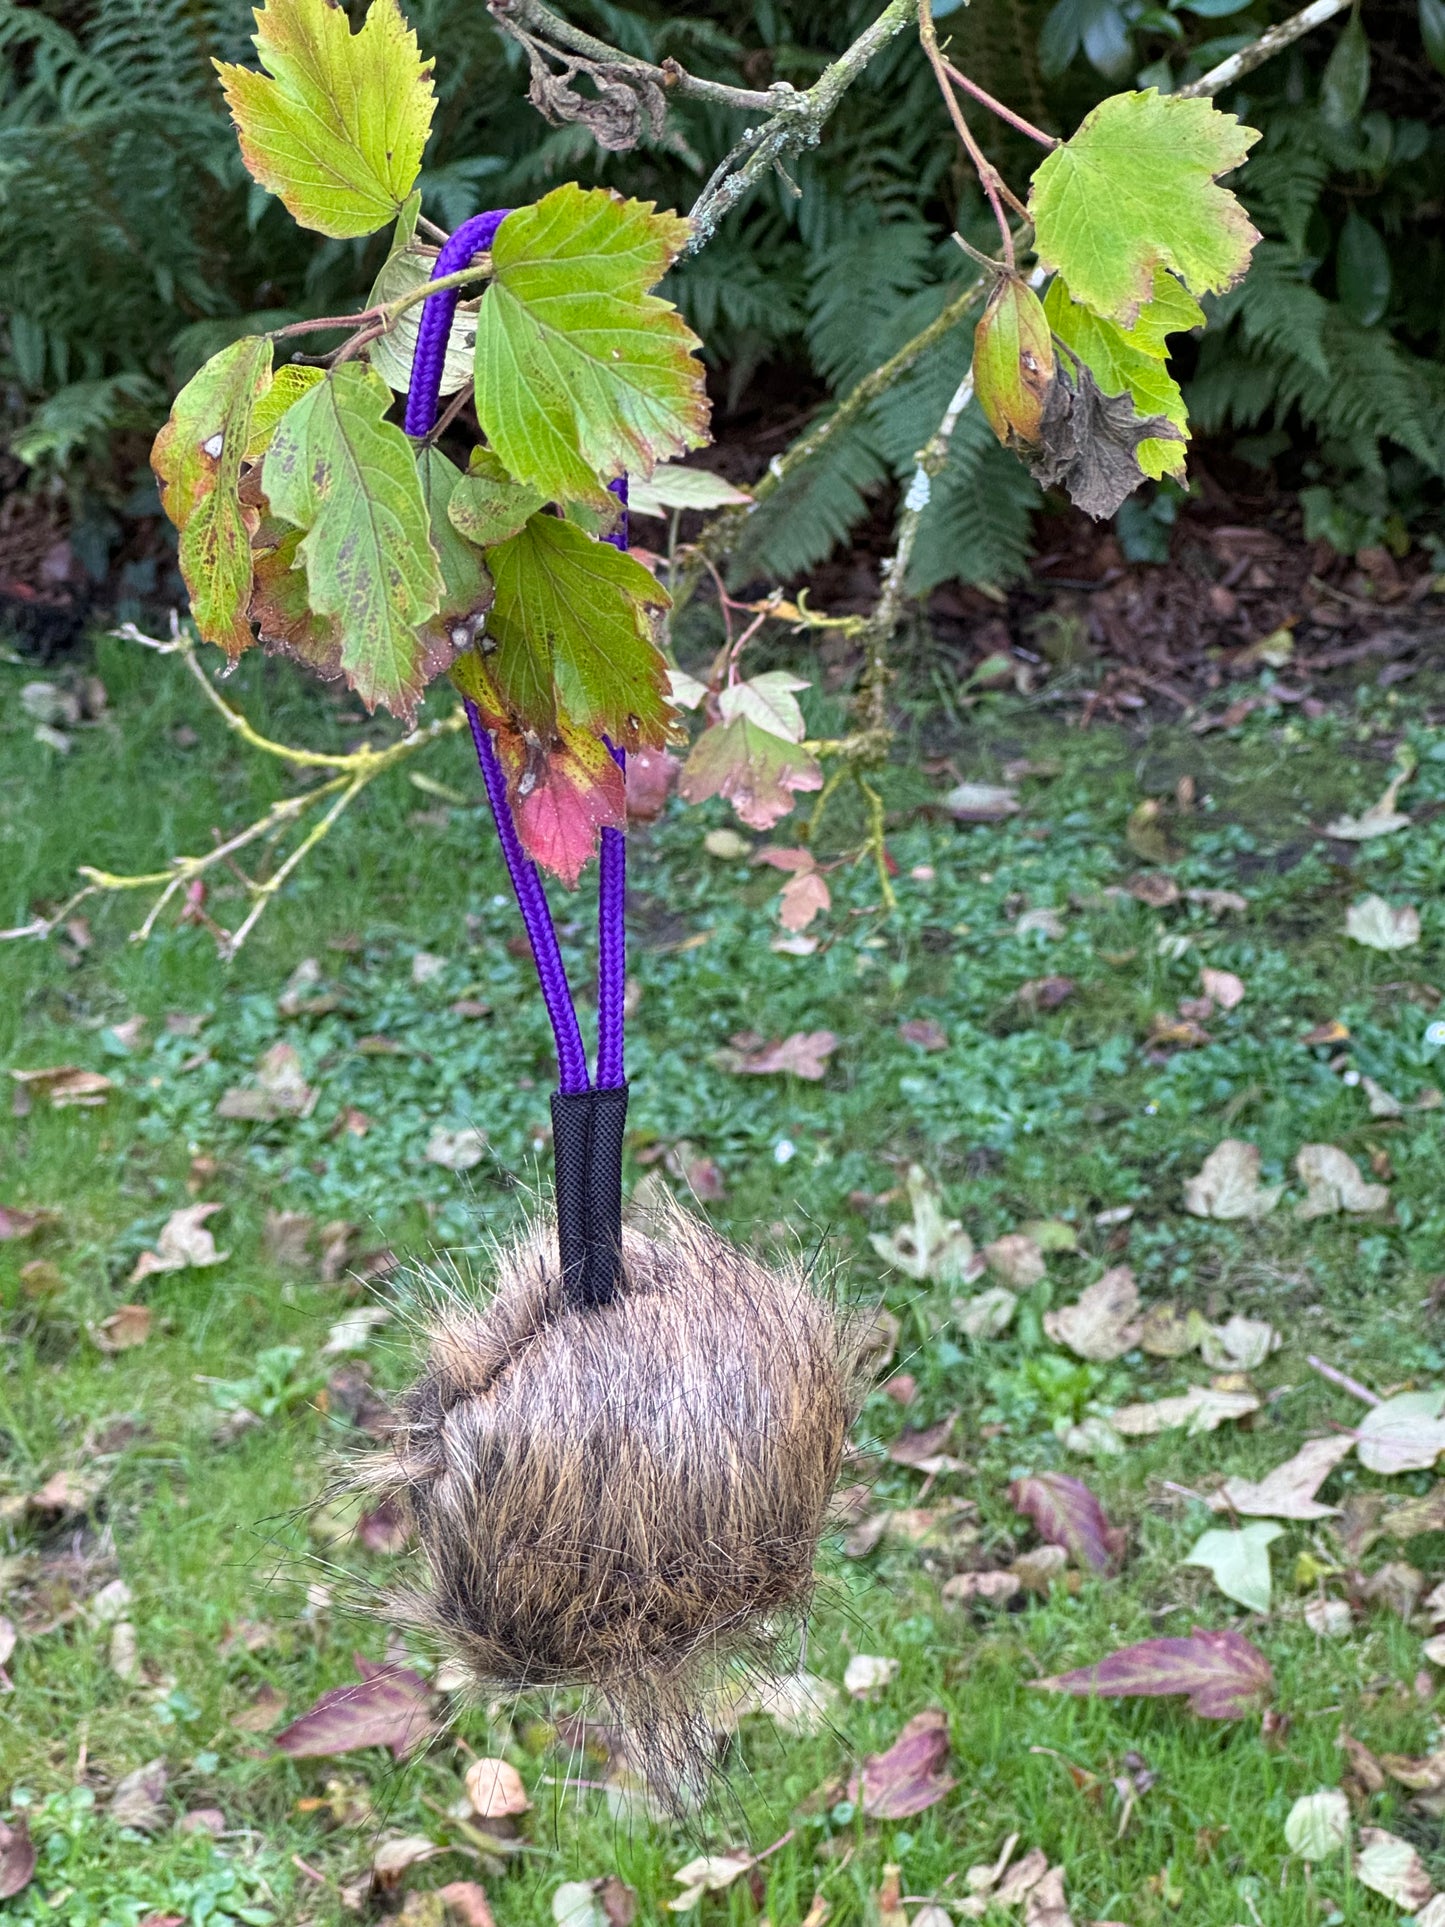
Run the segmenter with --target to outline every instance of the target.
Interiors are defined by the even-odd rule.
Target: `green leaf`
[[[1438,71],[1445,75],[1445,0],[1418,0],[1420,30],[1426,56]]]
[[[656,463],[705,442],[709,410],[695,337],[670,303],[646,292],[661,278],[687,237],[687,222],[644,203],[568,184],[506,218],[493,243],[494,278],[482,297],[476,345],[476,403],[482,429],[510,472],[551,499],[606,504],[602,479],[631,470],[648,475]]]
[[[1211,1529],[1202,1534],[1182,1563],[1209,1569],[1219,1589],[1230,1598],[1256,1612],[1268,1613],[1271,1601],[1271,1575],[1268,1545],[1283,1534],[1284,1527],[1272,1521],[1256,1521],[1238,1530]]]
[[[341,634],[340,670],[369,709],[381,704],[409,721],[430,669],[418,627],[441,609],[444,587],[415,456],[403,431],[383,419],[392,397],[379,376],[355,363],[345,363],[300,399],[283,417],[264,463],[263,486],[274,513],[306,532],[299,549],[316,615],[336,618]]]
[[[423,303],[418,303],[399,314],[390,330],[369,346],[370,364],[399,395],[408,392]],[[431,279],[437,254],[410,243],[396,248],[379,271],[368,297],[368,306],[386,305]],[[472,376],[477,324],[477,302],[463,300],[458,306],[448,338],[439,392],[443,397],[461,389]]]
[[[266,337],[250,336],[235,342],[205,364],[179,394],[152,450],[152,464],[161,485],[162,508],[180,532],[179,564],[191,601],[191,613],[201,636],[236,657],[254,641],[246,615],[252,580],[251,532],[257,517],[244,509],[239,496],[240,471],[251,437],[252,413],[271,385],[272,343]]]
[[[1105,395],[1130,394],[1140,415],[1163,415],[1184,433],[1189,422],[1181,391],[1167,367],[1167,334],[1190,330],[1204,323],[1203,310],[1176,278],[1161,268],[1155,271],[1154,298],[1140,310],[1133,328],[1125,330],[1074,301],[1062,276],[1055,276],[1044,298],[1044,310],[1053,333],[1088,366]],[[1187,453],[1182,443],[1148,438],[1138,444],[1134,454],[1145,474],[1156,479],[1166,473],[1183,474]]]
[[[434,107],[430,62],[420,59],[417,43],[395,0],[373,0],[361,30],[353,35],[346,10],[328,0],[269,0],[257,13],[255,44],[266,74],[218,61],[216,65],[239,137],[243,159],[253,177],[282,201],[300,225],[339,239],[369,234],[399,213],[417,177]]]
[[[1233,193],[1217,185],[1216,176],[1240,165],[1259,135],[1203,100],[1163,96],[1152,90],[1116,95],[1093,109],[1070,140],[1049,154],[1034,175],[1029,204],[1040,262],[1063,273],[1075,300],[1128,329],[1154,293],[1156,267],[1171,267],[1192,293],[1220,292],[1242,278],[1258,235]]]
[[[1049,325],[1037,294],[1016,274],[1001,276],[974,331],[973,365],[976,398],[996,436],[1006,446],[1037,443],[1045,395],[1054,376],[1054,357]]]
[[[487,631],[497,645],[487,664],[514,719],[548,742],[556,735],[558,699],[572,721],[628,749],[665,743],[672,716],[667,700],[667,666],[653,639],[649,612],[667,607],[667,593],[640,563],[555,516],[539,513],[514,537],[487,552],[497,594]]]
[[[260,459],[268,448],[281,418],[301,396],[325,377],[325,371],[317,367],[285,363],[275,374],[271,385],[257,400],[251,414],[249,435],[244,456],[248,462]]]
[[[543,504],[544,498],[538,490],[515,480],[491,450],[473,449],[467,473],[460,477],[451,495],[448,512],[454,527],[472,541],[485,546],[497,544],[517,534]]]
[[[439,615],[424,627],[423,633],[433,638],[435,650],[446,652],[446,661],[473,642],[495,597],[492,582],[481,549],[449,520],[449,508],[464,477],[436,447],[424,447],[418,456],[422,490],[428,513],[432,541],[440,563],[444,586]]]
[[[1341,130],[1352,127],[1358,122],[1368,94],[1371,68],[1370,46],[1356,6],[1332,50],[1321,79],[1320,112],[1327,124]]]
[[[1369,327],[1380,321],[1388,308],[1392,289],[1392,274],[1388,249],[1379,231],[1352,208],[1346,214],[1338,244],[1336,258],[1337,288],[1340,302],[1349,316],[1361,326]]]

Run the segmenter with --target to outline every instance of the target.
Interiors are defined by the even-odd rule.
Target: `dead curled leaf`
[[[909,1720],[893,1745],[884,1753],[867,1756],[848,1784],[847,1795],[870,1818],[901,1819],[924,1811],[945,1797],[956,1782],[940,1770],[949,1755],[948,1716],[939,1708],[930,1708]]]
[[[152,1314],[149,1307],[137,1304],[123,1304],[88,1329],[92,1341],[100,1351],[111,1354],[138,1347],[146,1343],[151,1332]]]
[[[1117,1573],[1127,1551],[1127,1532],[1109,1522],[1097,1497],[1084,1482],[1059,1472],[1046,1472],[1014,1481],[1008,1488],[1008,1500],[1015,1510],[1030,1519],[1042,1538],[1050,1545],[1064,1549],[1081,1566],[1102,1575]]]
[[[1433,1896],[1433,1884],[1415,1848],[1398,1836],[1378,1827],[1362,1827],[1359,1835],[1360,1849],[1355,1859],[1355,1873],[1361,1883],[1392,1902],[1407,1913],[1418,1913]]]
[[[142,1251],[127,1282],[135,1284],[154,1274],[194,1267],[210,1267],[226,1261],[230,1254],[217,1251],[213,1234],[206,1228],[208,1218],[225,1208],[220,1202],[201,1202],[181,1208],[171,1214],[160,1233],[155,1251]]]
[[[404,1667],[373,1664],[357,1653],[354,1659],[362,1680],[356,1685],[343,1685],[324,1693],[308,1710],[276,1736],[276,1749],[294,1758],[327,1757],[374,1745],[388,1746],[399,1760],[423,1743],[429,1732],[427,1685],[420,1675]]]
[[[17,1103],[28,1102],[31,1092],[46,1097],[54,1108],[78,1107],[93,1108],[103,1105],[115,1087],[113,1080],[103,1074],[72,1065],[32,1069],[12,1069],[10,1074],[18,1086]]]
[[[36,1862],[36,1852],[30,1836],[26,1817],[22,1814],[13,1826],[0,1822],[0,1900],[12,1898],[23,1890],[33,1878]]]
[[[1334,1515],[1339,1509],[1316,1500],[1317,1489],[1354,1446],[1354,1438],[1346,1435],[1309,1440],[1289,1459],[1276,1466],[1259,1482],[1231,1476],[1209,1501],[1213,1510],[1246,1516],[1306,1521]]]
[[[1096,1664],[1035,1682],[1039,1689],[1092,1697],[1154,1697],[1187,1694],[1191,1711],[1202,1717],[1221,1719],[1241,1718],[1272,1692],[1274,1676],[1267,1660],[1251,1642],[1232,1628],[1214,1631],[1196,1628],[1188,1636],[1151,1639],[1117,1650]]]
[[[252,1085],[227,1089],[217,1104],[216,1113],[220,1118],[251,1122],[274,1122],[284,1117],[308,1117],[315,1106],[320,1092],[307,1085],[300,1055],[293,1045],[283,1041],[271,1046],[258,1062]]]
[[[1151,1402],[1126,1405],[1109,1414],[1109,1422],[1114,1431],[1125,1437],[1144,1437],[1183,1427],[1192,1435],[1216,1430],[1220,1424],[1249,1415],[1260,1408],[1260,1399],[1252,1393],[1194,1386],[1187,1393]]]
[[[1111,1269],[1081,1294],[1076,1304],[1045,1313],[1043,1322],[1046,1334],[1084,1359],[1097,1362],[1111,1362],[1138,1346],[1142,1328],[1138,1319],[1139,1296],[1132,1269],[1125,1264]]]
[[[514,1817],[529,1811],[532,1805],[517,1769],[504,1759],[483,1757],[472,1761],[465,1778],[467,1796],[474,1813],[483,1820]]]
[[[116,1785],[109,1806],[109,1815],[116,1825],[144,1832],[154,1832],[164,1824],[168,1817],[165,1801],[168,1777],[164,1759],[155,1759],[124,1777]]]
[[[789,1073],[807,1081],[821,1081],[826,1073],[828,1060],[841,1040],[828,1029],[805,1033],[794,1033],[785,1039],[765,1044],[758,1048],[743,1050],[736,1048],[717,1055],[722,1068],[741,1074],[761,1074]]]
[[[1391,1199],[1386,1185],[1366,1182],[1354,1160],[1339,1147],[1328,1144],[1305,1144],[1295,1159],[1295,1168],[1307,1191],[1307,1197],[1295,1207],[1296,1217],[1311,1219],[1340,1212],[1365,1213],[1386,1209]]]
[[[1259,1181],[1260,1153],[1256,1147],[1242,1140],[1225,1139],[1208,1154],[1198,1174],[1185,1183],[1184,1208],[1194,1216],[1223,1220],[1250,1219],[1267,1215],[1279,1201],[1284,1185],[1262,1186]]]

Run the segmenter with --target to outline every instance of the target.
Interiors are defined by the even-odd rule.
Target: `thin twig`
[[[944,58],[943,67],[949,78],[1001,119],[1032,140],[1050,150],[1060,145],[1059,139],[1038,128],[1000,101]]]
[[[916,13],[918,0],[891,0],[868,28],[828,67],[810,89],[797,95],[760,127],[748,130],[717,169],[690,211],[691,235],[684,252],[697,253],[712,237],[720,221],[787,154],[818,144],[823,126],[848,88]],[[521,0],[521,4],[537,4],[537,0]]]
[[[1352,0],[1313,0],[1311,4],[1288,19],[1269,29],[1255,41],[1242,48],[1195,81],[1177,90],[1177,98],[1209,97],[1222,91],[1352,4]]]
[[[930,0],[919,0],[918,23],[919,39],[934,74],[947,111],[957,133],[967,152],[996,219],[1002,241],[1006,263],[1011,270],[1015,261],[1013,234],[1001,198],[1007,194],[1012,205],[1022,213],[1022,206],[1009,192],[1001,176],[984,154],[966,120],[950,82],[949,69],[939,49]]]
[[[692,75],[671,58],[659,66],[613,47],[561,18],[538,0],[489,0],[489,11],[500,28],[518,38],[514,27],[613,70],[624,80],[630,75],[648,81],[671,94],[747,111],[785,112],[787,95],[800,102],[804,98],[785,82],[765,92],[743,89]]]
[[[1307,1358],[1308,1365],[1327,1380],[1370,1406],[1379,1406],[1384,1402],[1380,1397],[1356,1380],[1311,1353]]]

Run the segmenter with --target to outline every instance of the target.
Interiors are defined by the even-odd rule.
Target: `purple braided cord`
[[[556,1044],[560,1091],[568,1096],[589,1090],[586,1053],[559,946],[541,880],[534,863],[526,856],[518,837],[506,793],[506,779],[490,735],[474,703],[464,704],[503,854],[526,929]]]
[[[626,897],[626,832],[604,828],[600,833],[598,955],[598,1043],[596,1081],[598,1089],[616,1088],[625,1084],[624,1033],[624,1008],[626,975],[625,901]],[[627,481],[625,474],[607,485],[622,506],[616,529],[604,539],[625,553],[628,543],[628,504]],[[607,741],[607,749],[623,773],[625,790],[626,752]]]
[[[557,939],[539,874],[521,847],[506,794],[506,779],[490,736],[475,705],[468,700],[465,707],[501,847],[528,936],[556,1044],[560,1091],[569,1095],[589,1089],[586,1054]],[[437,418],[442,368],[460,293],[455,287],[432,296],[423,305],[405,414],[405,432],[420,439],[431,431]],[[482,213],[465,222],[443,245],[433,271],[433,279],[457,272],[490,246],[509,209]]]
[[[405,432],[419,439],[430,432],[436,421],[442,372],[449,338],[460,296],[460,289],[453,288],[429,297],[423,308],[413,360],[412,375],[405,413]],[[476,255],[489,249],[503,220],[511,210],[503,209],[481,213],[464,222],[443,244],[432,272],[434,280],[468,267]]]

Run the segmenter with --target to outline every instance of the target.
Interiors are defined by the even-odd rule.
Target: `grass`
[[[1429,1283],[1445,1266],[1445,1160],[1438,1112],[1384,1119],[1303,1034],[1329,1018],[1348,1025],[1347,1065],[1408,1103],[1445,1076],[1431,1033],[1445,934],[1445,735],[1425,725],[1425,696],[1363,688],[1311,722],[1272,702],[1227,736],[1068,730],[991,697],[946,744],[963,775],[988,781],[1020,755],[1056,772],[1020,780],[1025,809],[1005,825],[961,829],[927,810],[940,781],[904,757],[889,782],[901,909],[881,922],[868,866],[835,870],[825,946],[806,960],[770,949],[777,875],[703,854],[721,813],[675,809],[640,841],[634,864],[633,1152],[686,1141],[716,1161],[728,1189],[710,1214],[736,1238],[824,1240],[901,1321],[897,1364],[918,1381],[910,1423],[960,1410],[967,1471],[940,1485],[979,1506],[967,1563],[1004,1566],[1032,1537],[1006,1500],[1009,1479],[1053,1466],[1088,1478],[1132,1540],[1123,1576],[972,1614],[940,1600],[954,1556],[889,1547],[853,1563],[833,1538],[807,1665],[836,1682],[854,1650],[898,1658],[897,1678],[809,1738],[746,1721],[716,1806],[680,1829],[612,1812],[602,1794],[557,1788],[570,1769],[543,1703],[472,1708],[404,1769],[378,1751],[298,1764],[232,1723],[269,1684],[296,1714],[386,1647],[386,1627],[336,1603],[402,1564],[318,1536],[310,1507],[346,1434],[319,1351],[359,1288],[267,1260],[262,1226],[277,1208],[358,1226],[352,1249],[467,1258],[523,1208],[544,1154],[551,1047],[484,816],[388,777],[318,853],[229,969],[195,927],[128,945],[138,900],[100,907],[90,942],[0,947],[0,1063],[101,1068],[120,1087],[103,1109],[33,1110],[0,1123],[0,1203],[61,1212],[42,1239],[0,1245],[5,1610],[21,1632],[0,1710],[0,1791],[31,1819],[41,1865],[6,1919],[131,1927],[153,1912],[195,1922],[331,1922],[381,1832],[425,1834],[446,1849],[385,1902],[478,1873],[449,1814],[471,1752],[511,1757],[534,1795],[524,1852],[486,1882],[500,1927],[549,1922],[558,1883],[619,1872],[655,1922],[694,1854],[793,1839],[701,1911],[704,1921],[798,1926],[820,1886],[838,1927],[873,1919],[882,1865],[900,1863],[905,1894],[953,1896],[1012,1831],[1066,1865],[1074,1920],[1295,1927],[1396,1918],[1334,1858],[1311,1871],[1286,1853],[1282,1823],[1297,1796],[1342,1779],[1341,1730],[1384,1752],[1429,1751],[1440,1712],[1417,1625],[1365,1608],[1346,1640],[1310,1634],[1296,1575],[1345,1565],[1329,1525],[1292,1526],[1274,1548],[1275,1612],[1254,1619],[1180,1559],[1213,1517],[1194,1496],[1224,1470],[1255,1476],[1359,1405],[1307,1367],[1310,1350],[1377,1387],[1440,1381],[1445,1355]],[[110,710],[63,758],[34,739],[16,696],[31,670],[0,670],[0,923],[62,896],[79,861],[138,870],[248,818],[281,792],[285,772],[239,751],[174,665],[97,644]],[[1081,1363],[1043,1338],[1041,1316],[1117,1262],[1133,1264],[1146,1299],[1272,1319],[1285,1344],[1253,1377],[1267,1401],[1251,1428],[1139,1442],[1092,1465],[1068,1454],[1061,1435],[1090,1413],[1202,1380],[1198,1359]],[[907,1216],[897,1191],[918,1161],[978,1243],[1047,1216],[1077,1230],[1004,1338],[962,1336],[945,1289],[885,1273],[868,1242]],[[1204,1722],[1175,1701],[1097,1702],[1037,1693],[1031,1683],[1134,1640],[1199,1624],[1243,1628],[1273,1663],[1275,1721]],[[1333,1142],[1391,1174],[1387,1216],[1217,1224],[1182,1213],[1182,1182],[1226,1135],[1251,1140],[1277,1182],[1303,1142]],[[955,1792],[907,1823],[866,1822],[843,1796],[850,1765],[929,1704],[949,1711]],[[246,662],[232,689],[273,736],[342,744],[364,725],[276,664]],[[713,1058],[732,1033],[825,1029],[842,1040],[823,1083],[735,1076]],[[310,1116],[264,1125],[218,1119],[216,1104],[284,1037],[320,1096]],[[1150,1055],[1150,1020],[1196,992],[1201,963],[1237,972],[1248,993],[1200,1049]],[[120,1829],[105,1812],[115,1782],[162,1758],[171,1809],[220,1808],[225,1835]],[[1405,799],[1417,826],[1350,852],[1312,827],[1374,799],[1400,739],[1422,759]],[[213,1224],[225,1264],[126,1281],[171,1212],[198,1196],[225,1205]],[[1422,944],[1390,956],[1344,940],[1344,908],[1367,889],[1422,908]],[[882,1456],[904,1415],[883,1391],[870,1396],[857,1436],[880,1507],[916,1505],[921,1478]],[[1244,914],[1142,904],[1118,886],[1142,868],[1248,897]],[[121,1680],[89,1597],[115,1576],[129,1585],[141,1670]],[[17,1501],[67,1467],[105,1476],[90,1516],[47,1523]],[[1195,809],[1167,808],[1168,862],[1144,865],[1127,840],[1132,811],[1191,777]],[[1387,1789],[1358,1815],[1408,1836],[1445,1885],[1440,1826]],[[404,1276],[364,1290],[401,1313],[367,1353],[383,1388],[408,1376]],[[120,1302],[140,1297],[153,1311],[148,1343],[108,1357],[88,1334]],[[489,1156],[465,1175],[426,1160],[431,1132],[478,1124]],[[308,956],[333,1007],[288,1021],[275,999]],[[574,982],[590,981],[587,889],[562,912]],[[1347,1464],[1324,1495],[1428,1489],[1428,1473],[1379,1480]],[[277,1409],[224,1444],[225,1381]],[[426,773],[470,797],[478,788],[461,743],[432,752]],[[1018,986],[1063,973],[1077,990],[1058,1010],[1031,1015]],[[1137,1754],[1158,1777],[1122,1825],[1115,1780]],[[1441,1576],[1445,1537],[1371,1550]],[[905,1019],[933,1018],[950,1042],[929,1054],[899,1037]],[[1063,935],[1016,934],[1022,910],[1057,908]],[[111,1030],[136,1014],[147,1022],[131,1050]],[[229,1637],[242,1621],[270,1628],[265,1645]],[[488,1018],[450,1015],[461,997],[487,1000]],[[446,960],[418,983],[416,952]]]

